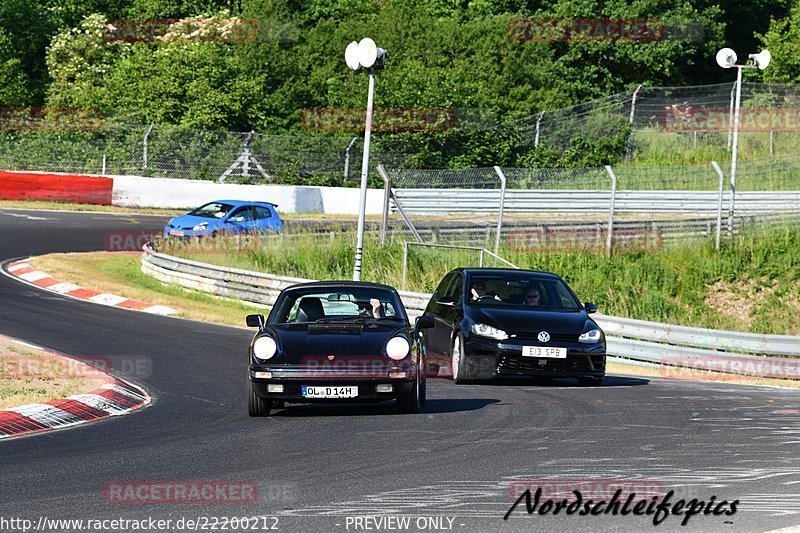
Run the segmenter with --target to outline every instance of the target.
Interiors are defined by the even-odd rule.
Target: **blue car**
[[[209,236],[222,233],[229,234],[243,234],[276,232],[283,229],[283,222],[274,208],[278,205],[267,202],[252,202],[236,200],[220,200],[211,202],[197,208],[186,214],[172,218],[164,229],[164,237],[190,237]]]

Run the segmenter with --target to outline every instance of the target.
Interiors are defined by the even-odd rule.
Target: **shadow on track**
[[[541,378],[496,378],[489,380],[476,382],[476,384],[494,386],[514,386],[547,388],[552,387],[573,387],[577,389],[584,389],[639,386],[646,385],[650,383],[649,379],[621,376],[607,375],[601,386],[591,386],[585,387],[578,385],[575,379],[569,378],[555,378],[551,379]]]
[[[285,408],[277,411],[270,416],[284,417],[362,416],[395,415],[399,414],[394,402],[388,401],[375,404],[290,404]],[[495,403],[500,403],[499,399],[429,399],[419,415],[461,412],[478,410]]]

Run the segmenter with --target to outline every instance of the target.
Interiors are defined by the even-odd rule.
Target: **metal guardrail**
[[[800,336],[765,335],[672,325],[596,314],[596,320],[606,333],[607,354],[632,361],[654,363],[663,368],[679,368],[783,379],[800,379]],[[142,256],[142,271],[163,282],[257,305],[272,305],[282,289],[292,284],[311,281],[306,279],[272,275],[202,263],[158,253],[147,243]],[[400,296],[412,320],[422,314],[430,298],[431,294],[400,291]]]
[[[688,214],[696,216],[716,216],[720,205],[726,206],[730,204],[731,191],[725,191],[720,199],[719,191],[707,190],[617,190],[614,196],[615,210],[619,213],[646,214]],[[453,214],[496,215],[502,191],[498,189],[480,189],[426,188],[408,189],[398,188],[393,191],[397,201],[408,215],[444,215]],[[612,195],[610,190],[527,189],[506,189],[503,207],[505,214],[545,212],[554,214],[607,214]],[[736,191],[736,215],[781,211],[800,211],[800,191]]]

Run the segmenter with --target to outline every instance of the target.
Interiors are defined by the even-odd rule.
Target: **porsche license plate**
[[[302,396],[308,398],[354,398],[358,396],[358,386],[302,386]]]
[[[184,231],[180,230],[170,230],[168,235],[182,237],[184,236]]]
[[[523,346],[522,355],[526,357],[549,358],[567,358],[567,349],[564,348],[533,346]]]

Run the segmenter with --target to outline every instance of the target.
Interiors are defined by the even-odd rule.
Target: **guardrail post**
[[[499,166],[494,166],[494,169],[501,181],[501,188],[499,202],[499,207],[497,227],[495,241],[494,253],[498,255],[501,236],[503,218],[505,194],[507,186],[507,180],[502,170]]]
[[[611,166],[607,165],[604,167],[612,179],[609,214],[608,229],[606,244],[606,257],[610,257],[612,253],[613,241],[613,226],[614,218],[615,200],[617,185],[617,178]]]
[[[391,188],[391,180],[383,165],[381,163],[377,168],[379,174],[382,178],[384,182],[384,198],[380,237],[380,244],[385,246],[388,227],[388,221],[390,200]]]
[[[710,163],[719,176],[718,199],[717,220],[715,244],[715,247],[718,251],[720,247],[723,199],[724,179],[723,172],[718,162],[714,161]]]

